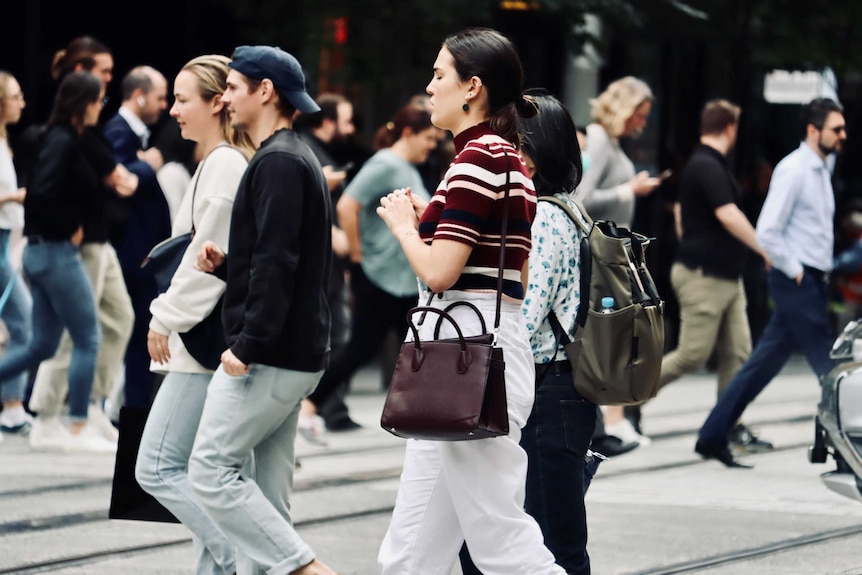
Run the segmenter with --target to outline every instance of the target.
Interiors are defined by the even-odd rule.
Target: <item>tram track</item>
[[[0,523],[0,538],[17,533],[42,531],[74,525],[97,522],[108,519],[107,507],[71,513],[29,518]],[[324,489],[354,486],[400,477],[401,468],[393,468],[360,471],[344,475],[307,479],[298,474],[294,488],[297,493]],[[0,500],[15,497],[37,496],[66,491],[70,492],[111,487],[111,479],[94,479],[61,484],[0,492]],[[710,463],[697,457],[682,460],[624,469],[608,469],[607,465],[602,466],[595,481],[605,481],[637,474],[653,473]],[[346,449],[322,451],[303,455],[304,460],[362,453],[372,454],[395,449],[403,449],[403,445],[385,445],[367,446],[354,450]],[[662,441],[696,433],[694,429],[654,434],[653,441]],[[798,423],[808,421],[807,417],[789,417],[760,421],[759,425]],[[776,447],[773,452],[790,451],[807,447],[807,442]]]
[[[0,491],[0,500],[11,498],[46,494],[63,491],[72,491],[101,486],[110,486],[113,481],[109,478],[98,478],[29,488]],[[357,455],[365,453],[373,454],[385,451],[405,449],[403,443],[393,444],[389,443],[350,448],[328,449],[302,454],[299,458],[303,461],[316,460],[341,456]],[[759,420],[752,425],[758,426],[803,423],[813,420],[813,415],[804,415]],[[698,428],[686,428],[652,434],[648,435],[654,441],[661,441],[697,434]],[[628,470],[623,470],[613,473],[613,475],[625,475],[638,472],[642,469],[658,470],[691,465],[700,461],[685,461],[651,467]],[[298,491],[305,483],[302,477],[302,472],[298,472],[296,484]],[[808,445],[807,443],[780,447],[778,450],[794,449]],[[307,484],[313,488],[315,481],[311,481]],[[610,477],[610,473],[602,477]],[[328,481],[338,481],[334,478]]]
[[[160,550],[191,544],[191,537],[180,537],[168,540],[144,545],[127,546],[98,551],[11,567],[0,568],[0,575],[29,575],[54,571],[74,567],[79,567],[113,559],[130,557]],[[360,511],[298,521],[294,524],[297,529],[309,528],[346,521],[391,514],[394,507],[390,505]]]
[[[798,549],[822,543],[862,534],[862,524],[831,530],[822,531],[799,537],[791,538],[754,547],[741,549],[693,560],[628,573],[627,575],[675,575],[687,573],[693,573],[703,570],[748,560],[761,558],[779,553]]]
[[[669,575],[679,573],[692,573],[715,566],[747,560],[862,533],[861,525],[847,528],[821,532],[757,547],[742,549],[700,559],[637,571],[628,575]],[[0,575],[43,573],[153,552],[191,543],[189,536],[142,545],[128,545],[65,557],[0,568]],[[101,509],[0,523],[0,542],[6,536],[29,532],[44,531],[108,520],[106,507]],[[301,471],[297,476],[295,492],[310,492],[323,489],[356,486],[399,478],[401,467],[388,468],[362,471],[335,477],[304,478]],[[39,495],[55,492],[110,488],[111,480],[105,478],[0,492],[0,499]],[[712,463],[701,459],[690,458],[683,460],[616,470],[605,468],[596,479],[601,481],[638,474],[655,473],[672,469]],[[393,510],[391,504],[352,512],[311,518],[295,523],[299,529],[388,514]],[[402,450],[404,445],[387,443],[360,447],[316,451],[300,456],[305,461],[366,453],[372,455],[392,450]],[[652,434],[653,440],[659,442],[696,434],[696,427]],[[755,425],[798,424],[810,421],[811,415],[758,420]],[[808,442],[778,447],[773,451],[788,451],[808,447]]]

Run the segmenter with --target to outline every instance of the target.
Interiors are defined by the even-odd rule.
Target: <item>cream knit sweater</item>
[[[194,210],[195,236],[185,254],[168,290],[154,299],[150,306],[152,317],[149,329],[169,337],[169,349],[171,358],[167,364],[150,363],[153,372],[212,373],[192,358],[185,348],[179,335],[189,330],[207,317],[217,304],[225,288],[224,282],[213,275],[195,270],[195,262],[198,250],[205,241],[210,240],[227,252],[231,213],[240,180],[248,163],[244,155],[236,149],[224,144],[214,149],[197,167],[173,223],[172,238],[191,231],[192,213],[192,200],[194,194]]]

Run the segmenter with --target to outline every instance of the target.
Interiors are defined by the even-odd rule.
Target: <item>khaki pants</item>
[[[96,372],[91,395],[93,400],[99,401],[109,396],[123,363],[134,320],[134,314],[115,249],[108,243],[86,243],[81,246],[81,257],[93,288],[102,335],[102,339],[97,358]],[[72,343],[69,334],[65,331],[56,355],[41,364],[37,373],[29,404],[30,409],[42,415],[50,416],[59,414],[63,407],[68,389],[68,370],[71,357]]]
[[[702,270],[693,270],[677,262],[671,269],[671,281],[679,302],[681,313],[681,323],[678,348],[663,357],[660,384],[662,386],[704,366],[715,348],[718,362],[718,395],[722,392],[751,353],[751,337],[746,312],[746,300],[741,280],[731,280],[703,275]]]

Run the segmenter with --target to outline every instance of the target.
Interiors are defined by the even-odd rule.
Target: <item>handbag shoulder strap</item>
[[[192,190],[191,209],[190,220],[191,218],[191,233],[193,238],[196,232],[194,220],[194,205],[196,192],[200,178],[203,176],[203,171],[207,160],[212,153],[219,148],[226,147],[236,150],[238,153],[243,154],[240,150],[227,143],[219,143],[201,162],[200,168],[198,171],[198,175],[194,182],[194,185]]]
[[[503,286],[506,244],[509,212],[510,190],[511,162],[509,155],[504,148],[504,153],[506,160],[506,178],[502,219],[497,283],[496,290],[496,301],[494,331],[494,344],[496,344],[501,318],[501,307],[503,291]]]

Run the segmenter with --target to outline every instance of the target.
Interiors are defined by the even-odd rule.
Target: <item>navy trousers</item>
[[[781,370],[795,351],[800,350],[818,377],[827,373],[835,365],[829,354],[834,338],[833,330],[827,311],[828,296],[827,285],[823,273],[806,268],[801,285],[775,268],[768,273],[768,287],[775,304],[775,310],[749,358],[721,395],[699,432],[699,440],[707,445],[718,447],[727,446],[727,433],[746,408]]]

